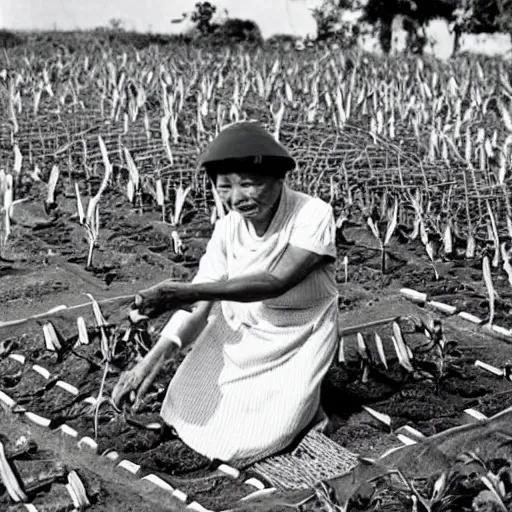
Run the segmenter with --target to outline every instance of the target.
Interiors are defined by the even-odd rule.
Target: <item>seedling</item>
[[[488,255],[489,250],[487,249],[484,253],[482,261],[482,267],[483,277],[487,292],[488,296],[489,310],[488,326],[492,327],[494,319],[495,313],[495,301],[497,294],[493,284],[491,269],[490,259]]]
[[[6,174],[4,170],[0,170],[0,247],[0,257],[4,257],[8,239],[11,233],[11,222],[13,202],[13,178],[11,174]]]
[[[99,201],[108,184],[112,172],[112,168],[104,142],[100,135],[99,140],[100,148],[102,153],[104,166],[105,170],[103,179],[97,194],[89,200],[87,214],[84,214],[84,210],[79,190],[78,183],[75,182],[75,190],[77,201],[77,206],[79,221],[86,231],[89,239],[89,248],[86,266],[87,270],[92,268],[93,253],[99,237],[100,222],[99,221]]]
[[[367,223],[372,233],[376,239],[378,241],[381,253],[381,270],[384,274],[386,270],[386,247],[389,243],[397,225],[398,217],[398,202],[396,199],[391,213],[387,212],[383,216],[384,218],[387,214],[388,219],[386,227],[385,234],[381,235],[378,225],[378,219],[375,215],[375,210],[367,219]]]
[[[48,214],[58,206],[55,199],[55,193],[58,180],[60,173],[58,165],[54,165],[51,170],[47,188],[47,196],[44,205],[45,212]]]
[[[378,333],[376,331],[375,334],[375,342],[378,354],[382,364],[383,364],[387,371],[388,367],[387,360],[384,349],[382,340]]]
[[[91,342],[89,340],[87,328],[84,318],[80,316],[80,317],[77,318],[78,338],[78,343],[82,345],[87,345]]]
[[[441,321],[437,319],[427,322],[417,318],[416,321],[416,331],[422,331],[425,335],[426,343],[416,349],[414,356],[416,370],[419,376],[433,382],[435,386],[435,392],[438,393],[442,382],[449,376],[452,371],[458,371],[459,369],[457,362],[461,356],[460,352],[455,341],[447,341],[444,335],[443,327]]]
[[[181,183],[175,190],[174,210],[171,214],[170,220],[172,225],[177,226],[181,224],[183,214],[183,210],[185,203],[186,199],[192,188],[191,186],[184,187]]]
[[[162,220],[165,224],[166,219],[165,198],[163,187],[162,180],[160,175],[158,175],[155,181],[156,195],[156,200],[158,205],[161,209],[162,213]]]
[[[414,372],[414,368],[411,361],[410,352],[407,348],[406,344],[404,340],[401,328],[398,322],[394,321],[392,325],[393,333],[392,340],[398,359],[399,363],[403,368],[409,372]]]
[[[356,337],[357,341],[358,352],[360,356],[361,362],[361,369],[362,373],[361,382],[364,383],[368,382],[369,373],[370,367],[370,356],[366,344],[364,337],[361,333],[357,333]]]
[[[128,149],[124,147],[124,154],[128,169],[129,173],[129,177],[127,185],[127,192],[128,200],[133,204],[139,209],[139,213],[142,213],[142,200],[140,180],[140,174],[136,165]]]
[[[114,354],[118,338],[115,332],[111,338],[107,331],[108,325],[102,313],[99,305],[92,295],[87,294],[91,301],[96,324],[100,332],[100,346],[103,359],[104,369],[97,397],[95,401],[94,426],[95,439],[97,439],[98,433],[98,425],[99,411],[102,404],[107,400],[104,396],[104,390],[113,354]]]
[[[503,241],[500,248],[501,250],[501,254],[503,262],[503,269],[507,275],[509,284],[512,288],[512,251],[510,245]]]

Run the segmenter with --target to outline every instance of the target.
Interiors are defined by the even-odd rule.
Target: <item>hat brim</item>
[[[266,175],[284,174],[295,169],[296,163],[294,159],[290,157],[276,156],[264,156],[257,158],[253,157],[235,158],[226,158],[207,162],[203,162],[201,166],[205,169],[207,173],[222,174],[226,174],[240,172],[250,172],[255,174]]]

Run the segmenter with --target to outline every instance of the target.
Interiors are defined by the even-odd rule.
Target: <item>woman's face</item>
[[[258,223],[262,223],[271,219],[280,198],[283,180],[266,176],[260,176],[250,173],[243,173],[237,173],[221,174],[217,175],[216,184],[216,188],[221,199],[229,208],[235,210],[246,219]]]

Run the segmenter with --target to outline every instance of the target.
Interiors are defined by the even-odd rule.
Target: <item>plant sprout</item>
[[[77,206],[79,221],[86,231],[89,239],[89,248],[86,265],[87,270],[92,268],[93,253],[99,237],[100,222],[99,221],[99,202],[104,191],[108,184],[112,170],[104,142],[100,135],[99,140],[105,169],[104,176],[98,191],[95,196],[90,199],[88,205],[86,214],[84,214],[84,210],[80,194],[79,188],[77,183],[75,183],[75,190],[77,202]]]

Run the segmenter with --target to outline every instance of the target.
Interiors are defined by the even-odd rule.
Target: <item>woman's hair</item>
[[[283,157],[261,157],[257,158],[251,157],[245,157],[243,158],[236,158],[224,160],[220,162],[213,162],[205,164],[202,167],[213,182],[216,184],[217,176],[221,174],[240,173],[250,173],[255,175],[273,177],[277,179],[284,179],[288,170],[289,164]]]

